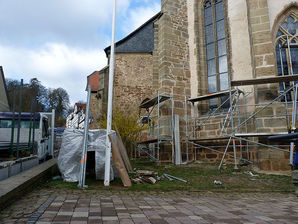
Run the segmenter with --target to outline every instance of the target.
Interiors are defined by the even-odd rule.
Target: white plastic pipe
[[[107,121],[106,150],[105,169],[104,186],[109,186],[110,184],[110,176],[111,156],[111,144],[108,135],[109,135],[111,131],[112,117],[112,113],[113,93],[113,89],[114,69],[114,56],[115,38],[115,34],[116,14],[116,0],[114,0],[113,12],[112,31],[112,39],[110,55],[109,72],[109,77],[108,98],[108,102]]]

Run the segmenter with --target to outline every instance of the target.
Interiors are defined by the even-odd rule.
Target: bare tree
[[[65,89],[61,88],[56,88],[58,89],[49,89],[48,94],[48,96],[49,110],[54,109],[55,109],[56,113],[56,118],[64,118],[67,116],[67,112],[69,108],[69,102],[70,104],[69,97],[69,96]]]

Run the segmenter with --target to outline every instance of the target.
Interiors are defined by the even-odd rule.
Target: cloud
[[[0,45],[0,61],[5,65],[4,70],[6,78],[19,79],[23,78],[27,83],[30,78],[38,78],[45,87],[56,88],[61,87],[67,90],[67,91],[71,97],[71,104],[80,100],[85,100],[84,96],[86,84],[86,76],[92,73],[93,71],[98,70],[105,66],[107,62],[104,53],[97,50],[87,50],[79,48],[71,48],[64,44],[48,43],[38,49],[30,50],[22,48],[9,47]]]
[[[138,6],[129,10],[125,20],[124,19],[124,24],[122,27],[123,32],[127,34],[128,34],[143,24],[161,10],[160,1],[150,1],[150,5],[149,3],[144,6]],[[134,0],[138,2],[140,1],[138,0]],[[144,1],[147,2],[149,1]]]
[[[110,27],[113,1],[97,0],[49,0],[45,1],[37,0],[0,0],[0,42],[5,44],[22,46],[24,44],[31,47],[37,47],[44,44],[44,40],[52,42],[64,42],[69,45],[78,46],[94,46],[106,39],[106,29]],[[126,13],[130,4],[130,0],[118,0],[118,13],[120,16]]]
[[[107,64],[106,58],[103,49],[110,44],[111,25],[113,0],[50,0],[44,1],[38,0],[0,0],[0,65],[2,65],[7,78],[19,79],[23,78],[27,82],[32,78],[38,78],[45,87],[56,88],[61,87],[67,90],[73,103],[77,101],[86,99],[86,76],[90,74],[95,70],[99,70]],[[117,36],[120,40],[129,33],[145,22],[160,10],[160,0],[117,0]]]

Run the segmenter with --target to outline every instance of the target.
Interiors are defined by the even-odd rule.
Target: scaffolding
[[[234,158],[234,168],[237,169],[238,165],[237,159],[246,162],[251,163],[249,148],[259,146],[290,153],[290,160],[289,164],[293,165],[294,142],[291,142],[290,145],[273,145],[260,142],[260,138],[265,138],[273,135],[284,134],[289,132],[293,133],[295,129],[297,113],[298,75],[294,75],[291,57],[291,47],[297,48],[298,44],[290,44],[287,37],[287,43],[282,46],[286,48],[289,56],[289,75],[284,75],[283,71],[281,76],[258,78],[242,80],[229,81],[230,85],[229,90],[215,93],[203,95],[198,97],[189,99],[185,98],[185,118],[186,124],[185,128],[186,134],[185,141],[187,155],[191,144],[196,161],[197,157],[197,149],[206,149],[223,155],[218,169],[220,169],[226,156]],[[284,87],[272,101],[260,104],[247,104],[247,97],[253,92],[244,92],[237,87],[253,85],[256,86],[264,84],[270,84],[272,83],[280,83]],[[261,132],[257,131],[253,132],[249,131],[250,122],[254,123],[257,120],[264,117],[271,118],[285,117],[287,122],[285,132]],[[208,114],[203,116],[196,116],[195,104],[204,101],[221,97],[227,97],[219,106]],[[200,136],[200,131],[204,129],[208,130],[205,126],[219,124],[220,128],[219,132],[211,137],[207,136]],[[281,105],[285,110],[285,114],[279,114],[273,113],[270,115],[261,113],[267,108],[272,105]],[[188,105],[191,104],[194,111],[193,113],[194,117],[189,116]],[[233,149],[233,154],[227,153],[231,146]],[[288,98],[289,94],[293,100],[289,102]],[[218,120],[217,123],[212,122],[212,119]],[[223,107],[229,103],[228,109]],[[220,143],[224,145],[216,145],[213,143]],[[290,151],[284,148],[290,146]],[[245,152],[246,158],[243,157],[243,152]],[[239,156],[237,156],[237,150],[239,150]],[[253,110],[248,109],[253,106]],[[225,150],[220,152],[220,148]]]
[[[141,110],[144,109],[146,110],[146,116],[142,117],[143,123],[148,125],[147,136],[147,140],[143,141],[137,143],[137,146],[135,150],[135,159],[137,156],[141,159],[142,153],[152,160],[159,162],[160,160],[160,153],[161,145],[166,144],[170,144],[172,149],[171,154],[172,162],[174,162],[174,114],[173,109],[174,105],[173,96],[170,95],[160,94],[159,91],[156,97],[146,101],[142,103],[139,107]],[[166,101],[170,101],[170,105],[167,105],[170,119],[170,123],[169,127],[170,132],[166,134],[161,134],[161,114],[160,110],[162,105],[163,106],[167,104],[160,104]],[[151,115],[156,107],[157,111],[157,115]]]

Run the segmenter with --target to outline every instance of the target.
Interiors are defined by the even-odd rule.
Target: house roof
[[[76,108],[77,106],[77,111],[79,111],[83,110],[84,114],[86,111],[86,104],[84,103],[75,103]]]
[[[8,94],[6,85],[3,69],[1,65],[0,68],[0,72],[1,74],[0,75],[3,81],[5,93],[7,95],[5,96],[7,100],[7,106],[10,111],[10,103],[8,98]]]
[[[153,24],[155,20],[159,19],[162,14],[161,11],[154,16],[134,31],[124,38],[119,41],[115,43],[115,52],[118,53],[150,53],[153,51],[154,47],[154,31]],[[110,53],[111,46],[108,47],[104,49],[104,50],[106,54],[107,58]]]
[[[87,77],[87,84],[86,89],[87,91],[88,83],[91,87],[91,92],[97,92],[99,89],[99,71],[94,71],[93,73],[88,76]]]

